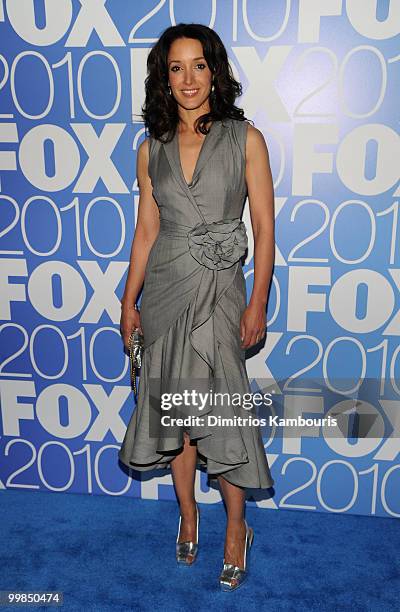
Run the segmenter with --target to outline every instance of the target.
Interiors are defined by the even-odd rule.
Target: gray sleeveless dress
[[[267,489],[274,484],[266,456],[259,425],[250,424],[250,416],[257,417],[254,408],[245,407],[237,398],[250,397],[251,391],[245,364],[245,350],[240,345],[240,319],[246,306],[246,287],[241,261],[247,246],[246,228],[240,219],[247,194],[245,175],[245,147],[248,122],[227,119],[213,122],[202,144],[191,183],[186,183],[181,166],[177,133],[169,144],[149,138],[149,172],[160,216],[160,231],[150,251],[145,273],[140,312],[144,341],[144,350],[138,390],[137,405],[129,422],[119,454],[122,464],[139,471],[170,467],[170,463],[184,444],[184,430],[197,442],[197,465],[206,466],[209,477],[220,475],[236,486]],[[164,393],[182,393],[186,390],[190,394],[180,405],[160,403]]]

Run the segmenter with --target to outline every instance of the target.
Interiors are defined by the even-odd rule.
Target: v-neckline
[[[202,142],[200,149],[194,168],[191,180],[188,184],[184,175],[183,168],[181,160],[179,137],[178,129],[176,129],[176,133],[175,135],[177,155],[178,159],[178,163],[180,170],[182,178],[189,189],[193,185],[193,181],[194,181],[199,164],[199,162],[203,152],[207,138],[210,135],[214,122],[212,122],[208,132],[205,136]]]

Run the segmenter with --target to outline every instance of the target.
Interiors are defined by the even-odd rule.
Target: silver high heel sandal
[[[223,569],[219,578],[220,587],[222,591],[233,591],[243,584],[248,575],[248,571],[246,567],[247,558],[254,538],[254,531],[250,526],[249,528],[245,519],[246,533],[244,557],[244,568],[242,569],[238,566],[229,563],[225,563],[225,557],[223,561]]]
[[[196,542],[190,541],[178,542],[180,534],[181,520],[181,514],[179,520],[178,532],[176,540],[176,558],[178,563],[184,565],[192,565],[197,558],[198,548],[199,515],[199,509],[197,503],[196,504],[197,519],[196,526]]]

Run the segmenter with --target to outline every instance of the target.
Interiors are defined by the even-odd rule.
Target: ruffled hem
[[[144,350],[139,385],[138,402],[130,421],[119,454],[119,459],[124,465],[138,471],[146,471],[171,468],[171,462],[184,446],[184,430],[197,444],[197,466],[206,467],[209,477],[221,475],[231,483],[244,488],[270,488],[274,483],[267,460],[259,426],[236,424],[233,417],[249,417],[250,411],[242,407],[224,403],[215,407],[209,400],[200,411],[197,405],[172,406],[167,412],[160,409],[162,392],[176,393],[191,388],[202,394],[209,391],[233,394],[251,393],[244,362],[237,357],[234,348],[221,341],[226,335],[207,334],[208,338],[213,339],[212,346],[207,349],[212,356],[215,367],[213,375],[207,362],[192,346],[190,339],[197,301],[193,300],[164,334]],[[207,321],[207,332],[223,329],[225,323],[223,319],[224,306],[221,302]],[[160,416],[166,414],[173,419],[177,417],[190,418],[192,424],[162,426]],[[219,419],[231,419],[235,424],[226,426],[210,426],[209,421]],[[202,424],[194,422],[196,416],[204,418]],[[232,297],[227,293],[228,301]]]

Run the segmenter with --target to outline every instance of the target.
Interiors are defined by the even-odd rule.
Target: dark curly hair
[[[203,134],[207,134],[209,130],[205,127],[208,122],[230,118],[245,121],[244,111],[234,105],[235,99],[242,94],[242,84],[234,79],[225,47],[217,33],[205,25],[194,23],[187,24],[181,23],[165,29],[158,40],[149,53],[147,60],[147,76],[145,80],[145,104],[141,107],[143,120],[150,136],[163,142],[167,142],[172,139],[179,122],[178,105],[176,101],[168,92],[168,55],[171,44],[178,38],[189,38],[199,40],[202,45],[205,58],[213,76],[214,91],[210,92],[209,100],[210,112],[199,117],[196,122],[196,129]],[[164,133],[168,133],[165,139],[160,138]]]

